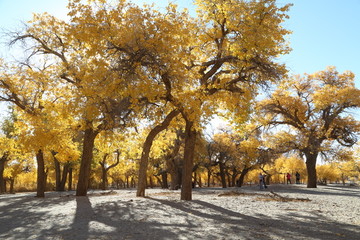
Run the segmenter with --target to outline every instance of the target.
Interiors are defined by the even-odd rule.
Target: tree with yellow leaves
[[[108,186],[108,174],[109,170],[115,167],[120,163],[121,147],[122,142],[124,138],[120,134],[116,134],[112,132],[104,132],[95,140],[95,146],[96,152],[95,157],[97,161],[101,167],[101,189],[105,190]]]
[[[181,192],[181,200],[191,200],[192,178],[196,137],[201,128],[202,121],[213,115],[220,106],[239,113],[237,117],[243,120],[241,117],[253,96],[258,85],[277,80],[286,72],[284,66],[275,62],[274,59],[280,54],[284,54],[289,51],[284,36],[290,32],[282,28],[281,22],[287,17],[286,12],[290,5],[278,8],[275,1],[196,1],[198,8],[198,17],[194,20],[185,15],[177,13],[173,6],[169,6],[167,15],[171,16],[171,21],[166,21],[172,33],[169,37],[170,42],[164,48],[163,54],[158,57],[160,61],[166,63],[161,67],[157,78],[165,91],[158,97],[169,102],[181,115],[185,122],[185,142],[183,164],[183,176]],[[172,50],[166,51],[170,45]]]
[[[275,61],[278,56],[289,51],[285,37],[289,32],[281,26],[290,5],[278,7],[275,0],[247,1],[234,0],[204,1],[196,1],[198,8],[198,17],[194,19],[185,12],[179,12],[174,4],[169,4],[164,14],[147,6],[141,8],[122,0],[113,5],[103,0],[92,0],[85,4],[78,0],[69,1],[69,21],[65,22],[46,14],[36,14],[24,31],[14,36],[13,42],[22,41],[28,43],[29,54],[26,66],[34,85],[46,86],[46,94],[42,91],[41,111],[51,113],[51,103],[62,101],[66,109],[72,109],[72,113],[78,121],[79,129],[84,132],[77,195],[86,195],[89,179],[95,139],[100,132],[125,125],[129,126],[130,114],[140,112],[147,103],[160,107],[156,112],[162,119],[155,122],[154,126],[163,125],[162,121],[172,114],[181,115],[185,123],[185,132],[184,163],[181,199],[191,200],[192,174],[196,139],[204,121],[214,114],[220,106],[238,113],[238,120],[242,119],[243,109],[247,109],[259,85],[278,80],[286,71],[284,66]],[[43,71],[37,71],[35,62],[40,59],[48,63]],[[13,82],[7,89],[20,89],[19,83]],[[139,186],[144,186],[143,174],[139,174]],[[46,122],[44,117],[37,121],[37,127]],[[27,91],[35,96],[36,91],[31,88]],[[144,159],[147,152],[148,144],[144,150]],[[21,77],[21,71],[15,71]]]
[[[22,172],[25,164],[30,156],[25,151],[24,147],[21,142],[16,135],[15,126],[15,122],[17,118],[13,111],[11,111],[10,116],[2,121],[2,132],[0,136],[0,193],[4,193],[6,190],[6,182],[9,181],[10,183],[10,193],[14,193],[14,185],[16,177]]]
[[[262,101],[258,104],[259,115],[264,125],[279,126],[287,126],[289,129],[280,133],[276,141],[285,148],[300,151],[306,158],[306,163],[308,178],[307,188],[315,188],[317,184],[316,164],[319,153],[325,153],[335,147],[334,142],[346,147],[351,147],[357,142],[356,134],[360,132],[360,123],[353,118],[348,112],[349,109],[354,109],[360,107],[360,90],[355,88],[354,79],[354,74],[348,71],[343,73],[338,73],[334,67],[329,67],[325,71],[321,71],[314,74],[306,75],[304,77],[296,76],[283,80],[276,90],[272,94],[269,98]]]
[[[86,195],[95,138],[99,132],[113,127],[116,121],[117,125],[124,124],[124,119],[129,112],[128,107],[130,103],[128,98],[123,98],[121,93],[121,86],[115,88],[116,84],[120,85],[120,77],[114,75],[115,71],[109,71],[112,62],[104,56],[105,51],[102,47],[109,48],[97,35],[89,36],[97,31],[89,25],[91,18],[90,5],[82,9],[79,1],[74,1],[69,4],[71,23],[67,23],[47,14],[35,14],[33,19],[26,28],[24,32],[16,33],[11,43],[23,42],[29,45],[28,57],[24,68],[16,67],[15,71],[7,71],[2,80],[2,88],[11,93],[2,99],[14,103],[28,114],[27,119],[39,119],[35,125],[36,132],[43,129],[40,123],[46,126],[52,119],[42,118],[57,115],[58,119],[50,123],[60,123],[65,128],[83,131],[83,146],[79,180],[77,190],[77,195]],[[80,121],[76,124],[62,121],[70,116]],[[15,91],[19,90],[32,95],[32,101]],[[45,69],[38,69],[37,62],[44,63]],[[77,18],[76,12],[84,14],[83,18]],[[42,151],[38,150],[38,158],[42,159]],[[44,178],[39,175],[39,183]],[[32,117],[28,115],[31,109]],[[70,115],[68,109],[73,110]],[[43,140],[47,141],[44,136]]]
[[[302,180],[306,179],[306,167],[303,159],[297,155],[293,154],[289,156],[284,155],[280,157],[275,160],[273,166],[270,168],[273,173],[277,178],[275,178],[275,181],[286,183],[286,174],[289,173],[294,179],[297,171],[300,175]],[[295,180],[291,181],[295,183]]]

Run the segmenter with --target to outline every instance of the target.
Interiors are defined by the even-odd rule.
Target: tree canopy
[[[35,14],[22,30],[12,32],[10,44],[22,46],[25,58],[15,62],[0,61],[0,100],[11,104],[17,117],[14,123],[14,132],[20,147],[36,156],[38,184],[37,196],[43,197],[48,168],[53,165],[59,189],[64,189],[64,179],[72,177],[70,169],[75,169],[77,182],[76,195],[85,196],[91,180],[95,178],[92,170],[100,169],[102,174],[102,188],[106,188],[109,175],[116,183],[138,181],[137,196],[145,196],[150,161],[153,169],[161,167],[163,174],[167,168],[170,174],[181,186],[181,200],[191,200],[191,190],[201,165],[211,171],[212,158],[216,158],[223,186],[226,186],[225,172],[231,168],[233,180],[241,173],[242,182],[245,174],[252,169],[267,164],[266,158],[273,158],[275,154],[258,135],[240,136],[233,134],[219,134],[214,137],[211,151],[205,152],[206,143],[202,135],[205,126],[214,115],[222,114],[238,125],[248,124],[253,113],[257,95],[262,87],[279,85],[270,98],[262,100],[257,107],[257,123],[272,126],[287,125],[290,131],[272,136],[273,142],[282,147],[281,152],[295,148],[307,157],[308,187],[316,187],[316,174],[315,167],[318,154],[333,149],[334,140],[342,146],[348,147],[355,144],[360,125],[346,111],[360,106],[359,91],[354,85],[354,75],[350,72],[339,74],[334,67],[311,75],[288,77],[286,66],[278,61],[278,57],[290,51],[286,37],[291,32],[283,27],[291,4],[280,5],[274,0],[196,0],[197,16],[192,16],[171,3],[161,11],[150,5],[138,6],[125,0],[114,1],[98,0],[84,1],[70,0],[68,6],[68,20],[58,19],[46,13]],[[8,162],[8,155],[4,150],[2,163]],[[126,173],[126,180],[118,176]],[[127,157],[130,163],[122,162]],[[4,141],[12,142],[5,136]],[[133,176],[138,169],[138,176]]]
[[[350,72],[338,73],[334,67],[329,67],[328,69],[302,77],[298,76],[283,80],[279,86],[269,98],[263,100],[259,103],[258,108],[263,124],[277,126],[286,125],[291,130],[281,134],[278,143],[286,146],[290,149],[294,149],[298,150],[305,155],[308,174],[308,187],[316,187],[316,163],[319,152],[325,153],[333,148],[334,140],[341,146],[349,147],[354,145],[358,141],[356,136],[360,130],[360,124],[352,116],[348,111],[360,107],[360,90],[354,87],[354,74]]]

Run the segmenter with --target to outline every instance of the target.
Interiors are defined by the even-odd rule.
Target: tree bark
[[[5,163],[9,160],[8,155],[9,157],[9,153],[7,152],[5,153],[4,153],[2,157],[0,159],[0,193],[5,193],[6,191],[6,182],[4,177]]]
[[[10,183],[10,187],[9,192],[12,194],[16,193],[14,192],[14,188],[15,178],[14,179],[13,177],[9,179]]]
[[[104,190],[106,190],[107,186],[107,171],[108,171],[106,167],[106,160],[109,154],[107,153],[105,153],[103,157],[103,160],[98,163],[101,165],[102,175],[101,189]]]
[[[237,186],[236,185],[236,179],[239,174],[236,170],[237,169],[233,169],[231,177],[231,187]]]
[[[65,163],[63,167],[63,169],[61,179],[59,185],[59,190],[57,191],[65,191],[65,187],[68,173],[69,173],[69,163]]]
[[[119,150],[116,151],[117,155],[116,162],[111,165],[108,167],[106,167],[106,160],[109,154],[107,152],[103,157],[103,161],[101,162],[100,163],[102,171],[102,181],[101,188],[102,190],[106,190],[108,186],[108,178],[107,176],[110,169],[115,167],[119,164],[120,160],[120,155]]]
[[[68,169],[69,174],[68,185],[68,191],[71,191],[72,189],[72,181],[73,171],[72,167],[69,166],[69,171]]]
[[[211,166],[207,168],[207,187],[210,187],[211,175],[212,173]]]
[[[139,171],[138,178],[138,185],[136,197],[145,197],[146,181],[148,164],[151,147],[156,136],[162,131],[168,127],[172,119],[176,117],[179,113],[178,109],[173,111],[169,113],[161,124],[154,127],[149,133],[143,145],[142,155],[141,155]]]
[[[102,190],[106,190],[107,188],[108,183],[107,178],[107,169],[104,167],[102,167],[102,179],[101,188]]]
[[[220,175],[222,186],[222,188],[227,188],[226,182],[225,169],[224,163],[221,161],[223,161],[222,157],[220,157],[219,162]]]
[[[4,176],[5,162],[2,157],[0,160],[0,193],[4,193],[6,192],[5,181]]]
[[[182,177],[181,196],[181,200],[192,200],[192,174],[194,158],[194,155],[196,139],[197,134],[195,129],[193,129],[194,122],[193,124],[193,122],[188,120],[189,119],[185,119],[186,123],[185,130],[185,145],[184,149],[183,170]]]
[[[55,191],[65,191],[65,188],[66,180],[69,168],[69,163],[67,163],[63,164],[63,169],[61,172],[61,164],[58,160],[55,155],[58,154],[54,151],[52,151],[53,159],[54,159],[55,173],[55,182],[56,180],[55,187]]]
[[[37,192],[36,197],[45,197],[46,178],[45,169],[44,156],[42,151],[43,150],[39,149],[36,155],[37,165]]]
[[[61,168],[60,163],[57,159],[55,155],[56,155],[56,152],[52,151],[53,158],[54,162],[55,172],[55,191],[60,191],[61,174]]]
[[[168,187],[167,175],[167,171],[166,173],[165,171],[161,173],[162,184],[162,188],[164,189],[168,189],[169,185]]]
[[[251,167],[244,167],[242,171],[241,172],[240,176],[237,183],[237,187],[241,187],[243,185],[244,181],[244,179],[246,175],[251,169]]]
[[[306,164],[308,177],[307,188],[316,188],[317,186],[317,178],[316,167],[316,163],[318,154],[317,152],[315,153],[305,153],[306,159]]]
[[[90,175],[92,159],[93,159],[93,154],[94,142],[98,132],[93,130],[92,128],[89,128],[85,130],[85,131],[83,143],[83,149],[80,167],[78,183],[77,182],[76,196],[86,196],[89,184]]]
[[[171,164],[173,164],[171,168],[167,169],[169,170],[170,178],[171,178],[170,187],[171,190],[176,190],[180,188],[182,179],[181,176],[182,168],[178,168],[180,167],[175,163],[176,159],[173,159],[174,162]]]

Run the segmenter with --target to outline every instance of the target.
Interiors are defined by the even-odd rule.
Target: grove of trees
[[[76,187],[76,196],[85,196],[89,188],[107,189],[110,184],[115,187],[137,187],[137,196],[145,196],[145,188],[158,184],[165,188],[181,189],[181,200],[192,200],[192,187],[215,184],[225,187],[242,186],[245,182],[255,182],[259,171],[265,172],[270,180],[280,181],[283,173],[300,171],[308,187],[316,187],[318,181],[323,182],[359,178],[360,166],[355,149],[345,149],[355,146],[360,125],[347,110],[360,107],[360,90],[354,86],[355,75],[350,72],[338,73],[333,66],[321,72],[303,76],[288,76],[286,65],[278,62],[278,57],[291,51],[285,38],[291,32],[283,27],[290,5],[282,5],[273,0],[212,0],[194,1],[199,9],[195,17],[171,4],[163,11],[147,5],[141,7],[126,1],[91,0],[86,3],[80,0],[69,0],[68,21],[58,19],[46,13],[37,14],[20,30],[8,33],[10,44],[24,55],[12,61],[0,58],[0,100],[6,103],[10,110],[9,117],[3,121],[0,142],[0,192],[5,192],[8,181],[12,189],[16,180],[24,186],[36,177],[36,197],[44,197],[46,190],[62,191]],[[205,130],[208,122],[216,116],[226,119],[232,127],[210,136]],[[325,164],[316,172],[319,155],[336,167],[333,176],[326,173]],[[264,91],[269,95],[259,101],[256,95]],[[306,161],[306,171],[303,162],[303,157]]]

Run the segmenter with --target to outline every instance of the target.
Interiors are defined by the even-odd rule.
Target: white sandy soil
[[[180,201],[180,190],[176,191],[157,189],[146,189],[147,198],[135,198],[136,189],[132,189],[104,191],[89,191],[87,197],[76,197],[74,192],[49,192],[44,199],[34,197],[36,193],[24,193],[0,195],[0,240],[20,240],[25,239],[52,240],[86,240],[90,239],[99,240],[145,240],[156,239],[160,240],[175,239],[212,239],[216,240],[241,239],[257,240],[268,239],[337,239],[360,240],[360,187],[344,187],[339,185],[321,186],[315,189],[309,189],[304,185],[271,185],[265,190],[259,190],[258,186],[247,186],[240,188],[194,188],[192,201]]]

